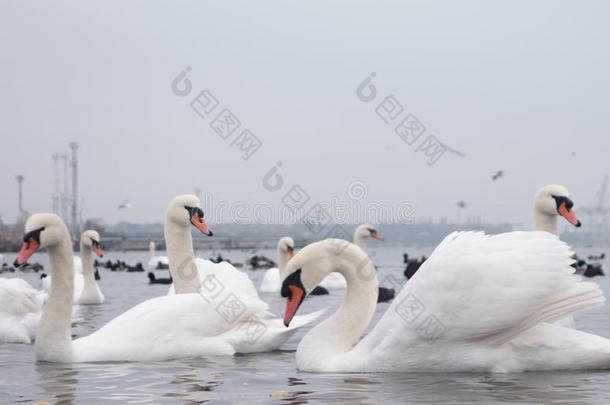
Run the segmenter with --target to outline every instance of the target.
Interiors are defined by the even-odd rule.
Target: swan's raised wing
[[[540,323],[554,321],[579,311],[601,305],[605,300],[597,284],[583,281],[573,274],[570,248],[551,234],[544,232],[515,232],[491,236],[481,233],[452,233],[440,244],[411,280],[406,285],[371,333],[355,348],[355,352],[364,350],[374,357],[385,358],[402,353],[421,344],[450,344],[486,343],[493,346],[508,342],[522,332]]]

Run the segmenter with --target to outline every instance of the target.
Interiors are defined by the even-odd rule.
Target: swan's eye
[[[204,213],[202,209],[198,207],[195,207],[185,206],[185,208],[189,214],[189,217],[197,216],[197,218],[202,219],[204,218]]]
[[[559,209],[563,203],[565,206],[568,210],[572,209],[574,205],[573,201],[569,198],[565,196],[554,196],[555,195],[552,196],[556,203],[557,209]]]
[[[287,298],[292,298],[292,291],[290,287],[295,286],[304,291],[306,291],[302,283],[301,278],[301,274],[302,270],[299,269],[287,276],[282,285],[281,292],[282,297]]]
[[[23,242],[28,243],[28,247],[30,242],[30,241],[34,241],[39,244],[40,244],[40,237],[41,233],[45,228],[44,227],[28,232],[23,238]]]

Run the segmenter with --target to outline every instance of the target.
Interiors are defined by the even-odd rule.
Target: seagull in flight
[[[504,176],[504,172],[503,170],[499,170],[492,176],[492,180],[495,181]]]
[[[118,210],[129,209],[132,205],[130,201],[127,200],[118,206]]]

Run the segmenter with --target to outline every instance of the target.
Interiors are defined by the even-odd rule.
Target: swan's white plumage
[[[240,296],[243,310],[236,319],[227,319],[222,316],[218,301],[204,299],[205,295],[195,294],[179,294],[154,298],[140,304],[119,316],[91,335],[77,340],[73,342],[74,358],[78,362],[101,361],[160,361],[190,357],[271,351],[278,347],[294,334],[301,325],[297,324],[289,329],[277,325],[278,320],[269,318],[266,303],[256,299]],[[310,321],[318,317],[320,313],[309,315]],[[265,326],[257,332],[256,328],[259,324]]]
[[[24,280],[19,278],[14,278],[10,279],[0,278],[0,343],[21,343],[28,344],[32,343],[35,338],[36,328],[40,320],[42,301],[37,292],[31,285]]]
[[[39,361],[66,363],[73,362],[122,361],[156,361],[206,355],[230,355],[237,352],[246,353],[273,350],[290,338],[300,326],[312,321],[319,316],[320,312],[303,317],[291,328],[278,328],[278,319],[271,319],[267,305],[259,299],[251,282],[249,286],[237,284],[235,291],[229,280],[238,282],[241,276],[229,275],[223,288],[210,293],[203,290],[198,293],[175,294],[151,299],[138,305],[109,322],[99,330],[86,337],[72,341],[70,334],[70,320],[74,286],[74,263],[72,257],[72,246],[67,228],[61,219],[53,214],[34,214],[26,222],[26,233],[34,229],[41,229],[39,236],[43,248],[47,248],[52,271],[55,276],[46,306],[37,331],[36,344],[36,356]],[[226,265],[221,265],[213,275],[218,277],[227,272]],[[242,290],[250,293],[235,293]]]
[[[277,255],[278,267],[269,269],[265,273],[261,282],[260,291],[264,293],[279,293],[281,290],[283,280],[286,275],[285,270],[286,266],[290,259],[288,253],[288,249],[294,251],[295,244],[293,239],[289,237],[283,237],[278,241],[277,250]],[[329,290],[341,289],[345,289],[347,285],[344,277],[338,273],[330,273],[319,285]]]
[[[264,275],[260,285],[260,292],[265,293],[276,293],[280,292],[282,279],[281,281],[279,268],[275,267],[267,270]]]
[[[156,243],[153,241],[149,241],[149,254],[150,252],[149,261],[147,267],[150,272],[156,270],[159,263],[166,266],[169,266],[169,260],[168,256],[156,256]]]
[[[320,286],[330,290],[339,289],[343,289],[347,288],[347,284],[345,278],[341,274],[337,273],[331,273],[319,284]]]
[[[200,290],[220,288],[230,289],[231,291],[239,296],[247,296],[259,299],[256,289],[250,278],[244,273],[236,269],[234,266],[227,262],[214,263],[209,260],[199,258],[195,258],[194,262],[197,267],[200,284]],[[174,286],[173,283],[170,287],[168,294],[174,294]]]
[[[261,279],[260,291],[264,293],[280,293],[282,281],[285,275],[284,272],[287,264],[294,253],[295,245],[294,239],[290,237],[283,237],[278,240],[276,252],[277,267],[266,270],[262,280]]]
[[[279,270],[278,268],[272,268],[267,270],[261,282],[260,292],[265,293],[279,293],[281,289],[282,281]],[[330,273],[319,285],[329,290],[338,289],[345,289],[347,285],[345,279],[339,273]]]
[[[470,232],[451,234],[441,243],[412,279],[408,282],[372,331],[347,352],[318,355],[314,349],[316,342],[313,338],[297,350],[297,363],[300,370],[329,372],[440,371],[515,371],[561,369],[610,368],[610,340],[548,323],[560,319],[579,311],[602,305],[605,300],[597,284],[582,281],[580,277],[571,274],[571,251],[567,245],[547,232],[516,232],[494,236]],[[318,335],[331,334],[328,326],[325,331],[319,331]],[[317,326],[310,334],[315,335]]]

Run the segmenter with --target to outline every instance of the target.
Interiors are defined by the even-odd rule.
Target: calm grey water
[[[610,372],[494,374],[317,374],[297,372],[293,353],[305,329],[288,342],[281,351],[266,354],[207,359],[191,359],[161,363],[116,363],[68,365],[36,364],[31,345],[0,345],[0,403],[28,403],[43,402],[67,404],[76,403],[158,404],[163,403],[266,403],[289,404],[322,403],[375,404],[400,403],[480,403],[503,402],[536,403],[608,403],[610,399]],[[145,299],[165,294],[168,286],[150,286],[145,273],[118,273],[102,270],[100,285],[108,301],[102,306],[80,307],[77,317],[83,319],[72,329],[75,337],[87,335],[111,319]],[[374,260],[379,266],[381,283],[389,286],[394,280],[404,281],[402,274],[402,248],[384,247],[370,250]],[[610,308],[604,307],[577,316],[578,329],[610,337]],[[322,308],[337,308],[344,296],[336,292],[330,296],[309,298],[300,311],[306,313]],[[148,260],[147,252],[110,253],[106,256],[111,259],[121,258],[129,263]],[[262,298],[267,301],[278,316],[283,315],[284,303],[281,297],[263,294]],[[223,256],[242,262],[245,258],[242,252],[223,252]],[[245,270],[258,286],[264,271]],[[603,276],[595,279],[606,292],[610,294],[610,281]],[[39,286],[38,275],[26,274],[21,275],[35,286]],[[388,304],[379,304],[373,324],[387,308]],[[430,249],[410,250],[414,254],[428,253]],[[46,256],[38,255],[33,258],[46,264]],[[260,251],[270,257],[274,257],[272,251]],[[11,261],[15,255],[4,255]],[[270,395],[279,392],[282,398]],[[207,257],[202,251],[198,256]]]

